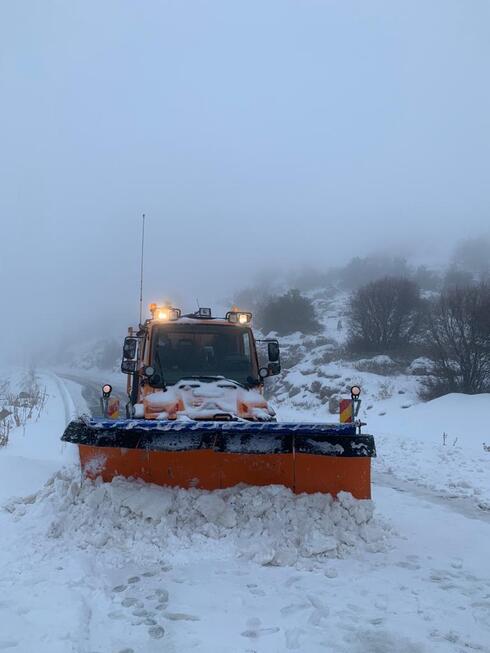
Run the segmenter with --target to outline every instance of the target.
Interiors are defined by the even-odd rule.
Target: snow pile
[[[309,559],[342,558],[363,551],[377,552],[385,549],[387,526],[373,516],[373,502],[355,500],[349,493],[341,493],[336,501],[329,495],[296,495],[282,486],[253,487],[242,486],[211,492],[194,489],[169,488],[118,478],[109,483],[86,480],[80,485],[72,471],[59,471],[35,496],[16,500],[6,507],[18,520],[28,513],[30,523],[47,525],[46,536],[62,542],[62,546],[89,548],[111,547],[121,552],[135,549],[149,564],[178,556],[217,557],[242,557],[263,565],[290,566]]]

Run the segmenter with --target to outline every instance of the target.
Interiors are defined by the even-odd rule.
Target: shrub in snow
[[[397,372],[398,364],[386,355],[380,355],[367,359],[361,359],[353,363],[354,367],[360,371],[368,372],[381,375],[393,374]]]
[[[429,358],[425,357],[419,357],[414,359],[408,367],[407,370],[408,373],[414,375],[426,375],[430,374],[432,367],[432,362]]]
[[[418,286],[411,280],[399,277],[385,277],[361,287],[352,296],[350,302],[349,327],[348,349],[353,352],[365,352],[382,353],[406,350],[413,344],[422,326],[423,310],[423,304]]]
[[[386,382],[380,384],[378,390],[376,397],[379,400],[384,400],[388,399],[392,397],[394,392],[393,387],[390,383]]]
[[[256,322],[264,333],[275,332],[280,335],[285,335],[294,333],[298,331],[305,334],[310,334],[317,333],[321,328],[319,323],[316,318],[313,302],[308,298],[304,296],[297,290],[293,289],[280,296],[271,297],[264,301],[259,307],[256,314]]]

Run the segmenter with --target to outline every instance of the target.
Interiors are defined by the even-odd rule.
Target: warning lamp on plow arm
[[[104,399],[108,399],[110,396],[112,392],[112,386],[109,384],[105,384],[102,388],[103,397]]]
[[[360,400],[361,389],[359,385],[355,385],[350,388],[351,398],[352,414],[354,418],[357,418],[360,409],[361,399]]]
[[[119,399],[111,396],[113,388],[110,384],[104,384],[102,387],[101,410],[105,418],[116,419],[119,417]]]
[[[359,386],[355,385],[353,386],[352,386],[350,390],[351,394],[351,398],[355,401],[360,399],[361,389]]]

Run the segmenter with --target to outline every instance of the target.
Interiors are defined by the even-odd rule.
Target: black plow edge
[[[146,450],[151,451],[183,451],[210,450],[222,453],[253,454],[305,454],[344,457],[376,457],[376,452],[373,435],[355,433],[355,427],[350,424],[330,424],[258,422],[152,422],[148,420],[116,420],[86,419],[82,418],[69,423],[61,439],[66,442],[88,446]]]

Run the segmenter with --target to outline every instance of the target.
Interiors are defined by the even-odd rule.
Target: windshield
[[[251,383],[257,380],[257,366],[252,353],[252,346],[250,329],[245,327],[218,325],[179,325],[173,324],[160,327],[154,332],[152,347],[152,363],[157,372],[161,372],[166,384],[174,384],[184,377],[195,376],[223,376],[243,384]]]

